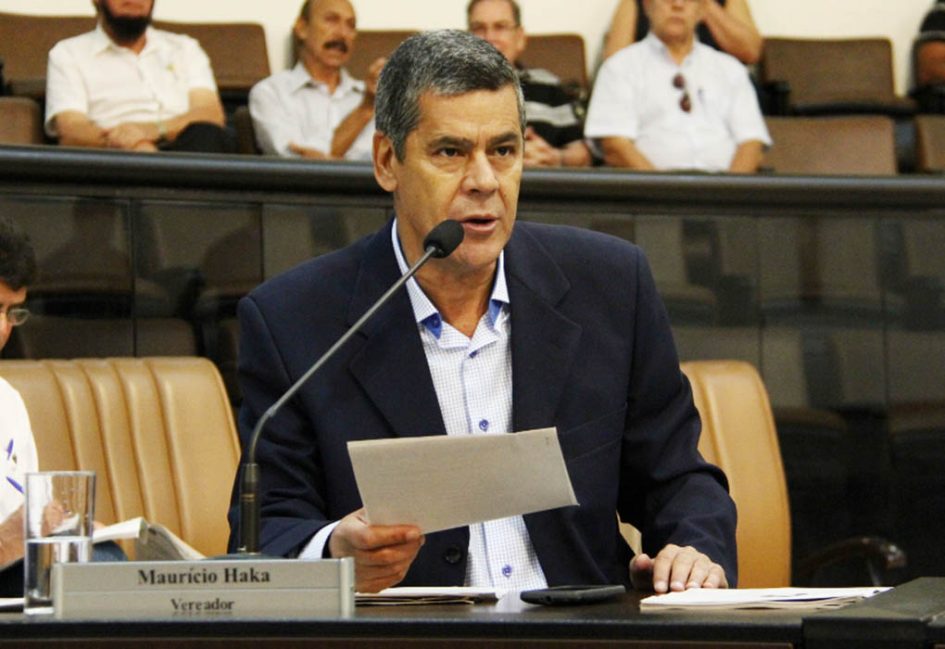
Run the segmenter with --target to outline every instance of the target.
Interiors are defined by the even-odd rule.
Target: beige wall
[[[749,0],[758,25],[764,35],[821,37],[850,36],[889,36],[894,42],[897,85],[901,92],[908,85],[908,57],[912,39],[931,0]],[[157,0],[156,14],[159,18],[184,21],[249,21],[262,23],[267,31],[271,64],[274,70],[283,68],[289,60],[288,30],[302,0]],[[519,0],[522,6],[526,28],[533,32],[578,32],[584,36],[588,50],[588,60],[593,62],[598,55],[602,37],[617,0]],[[361,27],[369,29],[463,27],[466,0],[354,0]],[[0,0],[0,11],[57,14],[91,14],[91,0]]]

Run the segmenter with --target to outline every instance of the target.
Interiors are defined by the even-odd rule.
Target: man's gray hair
[[[502,54],[485,40],[461,30],[442,30],[422,33],[408,38],[397,48],[383,68],[378,84],[375,105],[376,129],[391,139],[398,161],[404,159],[407,136],[418,126],[420,118],[420,97],[429,92],[442,96],[453,96],[481,90],[496,91],[510,85],[516,90],[519,115],[523,134],[526,126],[523,96],[518,75]]]

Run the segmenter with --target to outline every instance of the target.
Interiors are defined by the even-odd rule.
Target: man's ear
[[[375,131],[373,139],[373,161],[375,178],[380,186],[387,192],[394,192],[397,187],[397,178],[394,167],[399,163],[396,157],[392,141],[385,134]]]
[[[293,27],[293,33],[296,41],[300,43],[306,40],[307,36],[308,24],[300,15],[296,20]]]

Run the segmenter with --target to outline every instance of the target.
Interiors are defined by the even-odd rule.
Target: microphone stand
[[[375,304],[357,320],[355,324],[322,355],[260,418],[252,431],[251,440],[242,469],[240,487],[240,546],[237,553],[250,557],[259,555],[260,506],[258,490],[258,476],[259,470],[256,460],[256,448],[265,425],[287,401],[293,397],[307,380],[325,364],[389,299],[404,284],[432,257],[444,257],[451,253],[455,246],[445,252],[442,246],[434,242],[429,242],[425,247],[425,252],[415,264],[391,286]],[[440,224],[454,223],[461,228],[455,221],[447,221]],[[432,232],[426,239],[431,239]],[[463,239],[460,232],[459,240]]]

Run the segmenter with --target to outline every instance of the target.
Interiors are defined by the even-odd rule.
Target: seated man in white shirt
[[[696,28],[704,16],[706,0],[644,0],[644,8],[650,20],[651,30],[645,39],[620,51],[605,62],[598,74],[585,125],[585,136],[598,139],[607,165],[640,170],[696,170],[714,172],[754,173],[760,164],[764,146],[771,144],[754,89],[744,66],[732,56],[717,51],[695,40]]]
[[[49,52],[46,97],[46,132],[67,146],[104,147],[147,152],[161,150],[235,152],[235,137],[224,129],[224,113],[208,57],[194,38],[155,29],[150,25],[155,0],[93,0],[100,21],[94,31],[61,41]]]
[[[356,37],[356,16],[351,3],[346,0],[305,0],[293,29],[299,62],[290,70],[280,72],[256,84],[250,93],[249,104],[258,145],[264,154],[320,159],[341,159],[367,161],[371,159],[374,128],[374,99],[378,78],[385,59],[378,59],[372,64],[366,81],[355,80],[344,68],[350,57]]]

